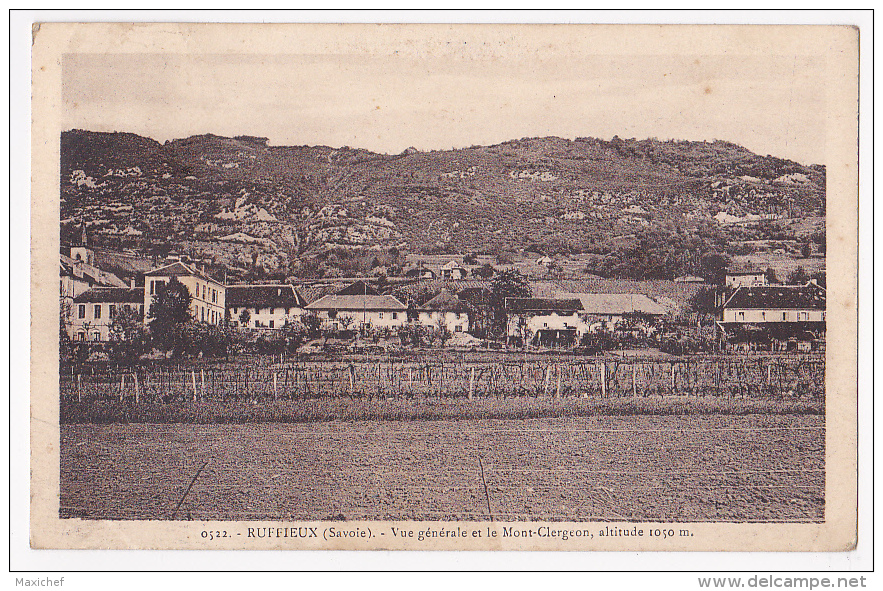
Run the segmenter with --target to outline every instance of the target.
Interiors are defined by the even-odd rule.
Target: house
[[[821,349],[824,345],[826,318],[826,290],[812,281],[802,286],[780,286],[738,287],[723,304],[718,325],[727,341],[735,346],[750,349],[767,349],[781,351],[805,351]]]
[[[405,272],[405,277],[412,278],[434,279],[437,276],[435,272],[427,267],[422,266],[409,269]]]
[[[143,319],[144,311],[144,290],[140,287],[94,287],[73,298],[67,330],[69,337],[75,341],[109,341],[110,326],[121,310],[126,309],[137,312]]]
[[[665,313],[664,308],[656,302],[644,294],[621,293],[580,293],[560,292],[556,291],[555,296],[559,298],[578,299],[582,306],[582,318],[591,330],[597,330],[602,329],[610,331],[615,330],[618,324],[627,316],[638,316],[642,315],[651,319],[662,317]]]
[[[201,271],[195,269],[182,262],[177,261],[146,273],[143,294],[144,309],[149,313],[150,307],[160,285],[169,283],[173,277],[185,286],[192,297],[190,311],[194,321],[222,324],[225,317],[225,295],[226,289],[223,284]]]
[[[422,325],[437,328],[442,324],[451,332],[469,332],[469,308],[457,296],[447,290],[442,290],[439,294],[424,303],[417,311],[417,321]]]
[[[507,340],[513,339],[531,343],[552,346],[569,346],[575,342],[578,335],[587,331],[580,314],[584,310],[579,299],[506,298],[504,304],[507,320]]]
[[[727,271],[725,283],[727,288],[734,289],[740,287],[755,287],[766,286],[767,282],[765,273],[761,271]]]
[[[546,255],[543,255],[535,261],[537,265],[548,267],[554,263],[553,259]]]
[[[226,287],[225,301],[228,317],[233,326],[241,326],[245,328],[257,328],[280,329],[288,323],[300,317],[306,304],[305,300],[292,285],[284,284],[260,284],[256,285],[232,285]]]
[[[332,330],[370,328],[394,328],[403,326],[407,324],[407,306],[391,295],[345,295],[335,294],[324,296],[306,306],[305,310],[316,314],[324,327]]]
[[[468,274],[468,269],[464,267],[455,261],[452,260],[441,267],[441,276],[446,279],[458,280],[467,278]]]

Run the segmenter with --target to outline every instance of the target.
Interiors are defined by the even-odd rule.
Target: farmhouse
[[[69,337],[76,341],[109,341],[110,326],[121,310],[125,309],[137,312],[141,318],[144,314],[144,301],[143,288],[137,287],[94,287],[74,297],[67,329]]]
[[[445,326],[451,332],[469,332],[469,309],[457,296],[445,289],[424,304],[417,310],[417,320],[421,325],[433,327]]]
[[[323,327],[338,330],[350,328],[392,328],[407,325],[407,307],[395,297],[388,295],[344,295],[336,294],[324,296],[305,307],[306,310],[315,313],[321,321]]]
[[[452,260],[441,267],[441,276],[446,279],[451,279],[458,280],[467,278],[468,274],[468,270],[457,262]]]
[[[727,271],[725,282],[726,287],[732,289],[742,287],[758,287],[767,285],[766,277],[763,271]]]
[[[182,284],[186,286],[192,297],[190,309],[191,314],[195,321],[208,322],[214,324],[222,324],[225,317],[225,286],[208,275],[194,269],[182,262],[178,261],[152,271],[145,273],[145,287],[143,291],[143,299],[144,309],[149,312],[152,303],[159,286],[170,282],[173,277]]]
[[[573,344],[578,334],[585,332],[585,326],[580,315],[583,308],[579,299],[506,298],[504,304],[507,320],[507,340],[519,339],[523,342],[552,346],[568,346]]]
[[[618,324],[627,316],[645,316],[652,320],[665,314],[664,308],[644,294],[622,293],[580,293],[556,292],[556,297],[574,299],[579,300],[582,306],[582,318],[591,330],[615,330]]]
[[[257,285],[237,285],[227,286],[225,295],[228,317],[232,326],[240,326],[244,328],[258,328],[279,329],[300,316],[306,304],[303,298],[292,285],[282,284],[259,284]]]
[[[824,346],[826,313],[826,290],[812,281],[803,286],[781,286],[739,287],[730,296],[723,305],[718,325],[727,341],[733,346],[750,349],[767,349],[779,351],[807,351],[820,349]]]

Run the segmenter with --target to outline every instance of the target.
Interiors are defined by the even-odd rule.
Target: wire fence
[[[747,358],[717,357],[669,361],[613,359],[553,359],[489,362],[415,360],[375,361],[262,361],[219,364],[192,363],[147,366],[73,366],[60,372],[61,400],[82,402],[106,400],[160,402],[242,399],[255,400],[306,399],[343,397],[360,398],[404,398],[441,397],[462,398],[513,397],[586,397],[713,396],[757,398],[798,397],[823,398],[825,389],[825,362],[823,357],[756,357]]]

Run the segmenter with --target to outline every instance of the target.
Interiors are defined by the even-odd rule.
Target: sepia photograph
[[[445,547],[491,524],[479,547],[545,548],[544,542],[586,549],[615,537],[622,550],[665,540],[674,549],[747,549],[750,540],[694,542],[706,526],[838,526],[827,542],[846,549],[855,536],[855,516],[831,515],[832,484],[854,485],[855,325],[855,178],[841,173],[834,192],[832,166],[851,158],[832,120],[849,111],[854,87],[833,88],[831,47],[841,48],[840,69],[856,75],[858,34],[848,27],[783,27],[764,41],[755,27],[708,27],[244,25],[70,24],[35,31],[35,72],[40,35],[59,33],[57,79],[46,168],[40,169],[45,225],[42,265],[59,265],[57,347],[48,333],[44,359],[58,357],[42,401],[57,412],[57,463],[48,465],[57,489],[47,516],[78,532],[106,522],[230,525],[186,530],[194,542],[236,536],[230,544],[326,542],[331,547],[388,548],[425,540]],[[129,40],[150,35],[186,38],[186,50],[130,49]],[[196,48],[197,42],[247,35],[254,45]],[[831,449],[832,400],[848,418]],[[118,34],[124,47],[95,50]],[[845,367],[832,388],[832,362]],[[837,236],[828,265],[827,231]],[[646,48],[623,40],[646,35]],[[176,547],[169,539],[141,547]]]

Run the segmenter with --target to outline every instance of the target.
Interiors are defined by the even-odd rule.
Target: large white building
[[[316,314],[322,322],[322,327],[331,330],[370,328],[393,328],[407,325],[407,306],[391,295],[338,295],[327,295],[306,306],[305,310]]]
[[[470,327],[469,309],[458,297],[447,290],[442,290],[439,294],[426,302],[417,310],[417,320],[422,325],[437,328],[443,324],[449,332],[468,332]]]
[[[196,270],[181,262],[176,262],[145,273],[145,286],[143,294],[144,311],[148,314],[159,286],[170,282],[173,277],[187,288],[192,297],[190,309],[191,316],[195,321],[216,324],[222,324],[225,317],[225,286],[205,273]]]
[[[257,285],[232,285],[226,287],[226,303],[229,319],[232,325],[245,328],[268,329],[278,329],[284,327],[287,323],[296,321],[303,313],[306,303],[294,286],[286,284],[261,284]]]
[[[579,299],[506,298],[504,304],[507,317],[507,336],[536,344],[544,344],[556,346],[571,345],[579,335],[588,331],[581,314],[583,308]]]
[[[718,325],[727,341],[736,346],[747,348],[770,348],[774,350],[813,350],[823,347],[826,331],[826,290],[812,281],[802,286],[739,287],[733,292],[722,306],[721,317]]]
[[[93,287],[73,298],[67,330],[70,339],[76,341],[109,341],[110,326],[119,313],[124,309],[136,312],[142,319],[144,314],[143,293],[143,288],[137,287]]]

